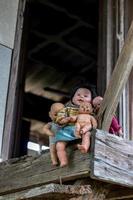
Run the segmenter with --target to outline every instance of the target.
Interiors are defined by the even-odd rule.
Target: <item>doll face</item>
[[[79,109],[79,113],[82,114],[91,114],[93,111],[92,105],[90,103],[86,102],[85,103],[81,103]]]
[[[72,99],[72,102],[76,105],[80,105],[81,103],[88,102],[90,103],[92,99],[91,91],[89,89],[83,88],[79,88],[75,93]]]
[[[103,98],[99,96],[98,96],[94,98],[92,104],[93,102],[93,105],[98,111],[100,107],[103,100]]]
[[[53,104],[52,105],[49,113],[49,117],[53,120],[57,117],[57,113],[62,109],[64,108],[64,105],[60,103],[55,103]]]

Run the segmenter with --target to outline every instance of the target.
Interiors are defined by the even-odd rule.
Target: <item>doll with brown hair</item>
[[[76,121],[75,126],[75,136],[78,138],[82,138],[82,143],[77,145],[78,149],[81,150],[82,153],[87,153],[88,149],[89,151],[90,143],[90,134],[91,134],[89,130],[92,130],[93,128],[97,128],[97,123],[96,119],[92,116],[93,110],[92,105],[88,102],[85,102],[81,103],[79,108],[79,112],[77,116],[75,116],[75,119],[73,117],[73,121],[74,120]]]
[[[47,123],[43,128],[43,132],[47,135],[49,136],[50,149],[50,153],[51,159],[53,165],[57,165],[58,163],[56,148],[55,139],[55,135],[57,131],[62,127],[56,123],[55,120],[57,116],[57,113],[64,108],[64,105],[61,103],[53,103],[50,109],[49,114],[50,119],[51,117],[52,122]]]
[[[56,143],[57,155],[60,162],[60,166],[63,167],[67,165],[68,163],[68,159],[66,149],[66,147],[69,141],[77,140],[79,138],[75,136],[75,121],[73,121],[73,116],[77,116],[79,111],[79,107],[81,103],[86,103],[84,102],[91,103],[92,97],[92,92],[90,88],[85,86],[80,86],[82,87],[76,88],[76,89],[73,93],[71,100],[64,110],[64,114],[62,113],[61,117],[57,115],[56,123],[63,124],[64,126],[58,131],[57,132],[55,136],[56,140]],[[88,133],[91,128],[87,127],[88,130],[86,130],[86,137],[88,137],[88,139],[86,140],[90,141],[90,133]],[[88,152],[89,146],[87,143],[85,150],[85,152]],[[62,116],[64,115],[64,117]]]
[[[120,125],[116,117],[114,116],[113,116],[109,130],[109,133],[119,136],[121,136],[122,138],[123,134],[122,127]],[[92,102],[93,106],[94,106],[94,110],[95,114],[97,114],[100,108],[101,104],[103,100],[104,99],[100,96],[98,96],[94,98]]]

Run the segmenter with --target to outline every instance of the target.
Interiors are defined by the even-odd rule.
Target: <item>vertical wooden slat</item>
[[[12,50],[4,46],[0,45],[0,84],[1,82],[0,91],[0,155],[1,157],[2,140],[3,134],[4,120],[6,105],[6,100],[8,88],[8,84],[10,71],[11,58],[12,54]]]
[[[3,160],[5,160],[11,157],[13,145],[14,145],[14,136],[17,120],[17,102],[19,94],[19,87],[18,80],[19,80],[18,76],[20,75],[19,72],[19,64],[20,50],[22,33],[23,23],[23,16],[25,5],[26,0],[20,0],[19,3],[18,11],[17,22],[15,38],[15,42],[12,59],[12,64],[10,73],[10,77],[8,90],[7,103],[7,107],[5,117],[5,123],[3,141],[2,152],[2,156]]]
[[[110,126],[112,117],[117,107],[120,97],[121,94],[130,74],[133,64],[133,21],[128,32],[127,39],[126,37],[125,43],[122,50],[120,54],[114,70],[108,87],[105,93],[103,102],[98,114],[99,122],[99,127],[103,129],[104,130],[108,131],[109,127]]]
[[[129,103],[128,107],[129,105],[128,111],[129,109],[129,139],[133,140],[133,69],[132,69],[129,79]],[[131,0],[129,0],[124,3],[126,3],[125,7],[126,5],[126,11],[125,16],[126,16],[125,18],[126,28],[125,32],[126,30],[126,33],[130,25],[132,20],[133,20],[133,1]]]
[[[102,0],[100,1],[99,2],[99,28],[98,47],[98,70],[97,75],[98,73],[97,84],[97,90],[99,94],[103,96],[105,92],[105,88],[106,89],[109,82],[112,71],[112,66],[113,68],[115,58],[114,53],[114,42],[115,44],[114,37],[115,25],[114,21],[115,15],[115,2],[114,0],[110,0],[106,1],[107,0]]]

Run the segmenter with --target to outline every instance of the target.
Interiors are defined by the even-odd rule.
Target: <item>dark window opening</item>
[[[28,12],[28,18],[29,22],[27,34],[28,34],[25,68],[25,86],[23,110],[21,133],[22,137],[21,142],[21,154],[27,154],[27,144],[28,141],[48,146],[48,138],[47,136],[42,139],[41,134],[43,125],[50,120],[47,114],[52,103],[56,101],[60,101],[64,103],[68,101],[70,91],[74,85],[79,83],[82,80],[86,80],[95,86],[97,82],[97,63],[98,41],[98,0],[96,0],[70,1],[65,0],[63,1],[50,0],[46,1],[40,0],[36,2],[32,1],[27,2]],[[28,151],[31,155],[31,150]]]

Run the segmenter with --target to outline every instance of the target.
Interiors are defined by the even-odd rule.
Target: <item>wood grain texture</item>
[[[20,88],[21,84],[20,83],[21,67],[19,66],[20,58],[20,49],[22,36],[23,22],[23,15],[24,13],[26,0],[19,0],[18,3],[19,3],[18,8],[18,14],[17,21],[15,38],[12,59],[9,83],[8,90],[7,101],[7,105],[5,115],[5,125],[3,133],[3,140],[2,155],[1,155],[4,160],[8,159],[12,157],[12,153],[14,145],[15,136],[17,123],[18,121],[18,109],[19,105],[18,103],[18,99],[20,96]]]
[[[91,177],[100,180],[105,181],[109,183],[117,184],[130,187],[133,187],[133,141],[129,141],[108,133],[104,132],[100,130],[97,130],[93,136],[92,143],[93,153],[94,153],[92,157]]]
[[[105,93],[103,101],[98,114],[99,124],[99,128],[103,130],[108,131],[111,121],[113,115],[116,110],[118,103],[124,87],[127,81],[131,71],[133,64],[133,21],[126,37],[125,43],[119,56],[114,70],[108,87]]]
[[[11,159],[11,163],[4,164],[4,163],[0,164],[0,194],[8,193],[33,187],[53,182],[57,182],[57,183],[75,179],[82,177],[90,176],[89,175],[90,167],[90,159],[89,154],[81,154],[79,150],[71,152],[70,153],[69,160],[70,162],[68,166],[63,168],[59,167],[54,167],[51,165],[50,156],[49,152],[42,155],[42,156],[34,158],[32,157],[28,157],[23,159],[17,160]]]
[[[48,200],[52,199],[57,200],[66,200],[73,197],[77,197],[82,195],[87,195],[89,196],[92,192],[89,185],[80,186],[70,185],[51,184],[50,184],[42,186],[41,186],[15,193],[6,195],[0,196],[0,200],[8,200],[6,199],[15,200],[21,199],[24,200],[36,199],[40,200],[43,199]]]

